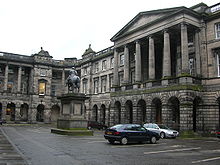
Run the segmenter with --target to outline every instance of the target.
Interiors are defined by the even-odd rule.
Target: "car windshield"
[[[170,128],[164,125],[160,125],[162,124],[158,125],[160,128],[161,129],[170,129]]]

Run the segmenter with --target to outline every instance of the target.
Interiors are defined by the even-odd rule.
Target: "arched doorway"
[[[57,122],[57,120],[60,115],[60,107],[57,105],[53,105],[51,109],[51,115],[50,119],[51,117],[51,122]]]
[[[39,104],[37,107],[36,121],[41,122],[45,121],[44,120],[44,105],[43,104]]]
[[[199,110],[199,105],[202,101],[200,97],[196,97],[193,102],[193,131],[196,132],[198,128],[197,121],[198,121],[198,117],[199,113],[198,114]],[[203,125],[202,127],[204,127]],[[204,125],[204,122],[203,123]]]
[[[29,110],[28,104],[25,103],[21,105],[20,110],[21,121],[27,121],[28,119],[28,108]]]
[[[137,108],[137,117],[138,119],[137,118],[138,123],[143,124],[146,122],[146,102],[145,101],[141,99],[141,100],[138,101]]]
[[[115,107],[116,115],[117,120],[115,124],[117,124],[121,123],[121,103],[118,101],[116,101],[114,107]]]
[[[127,123],[133,123],[133,106],[132,101],[128,100],[127,102],[126,100],[125,107],[126,113],[125,111],[126,114],[125,115]]]
[[[104,104],[102,104],[100,110],[100,123],[101,121],[104,125],[105,124],[106,116],[106,108]]]
[[[160,99],[158,98],[154,98],[152,102],[152,111],[151,109],[152,113],[152,119],[154,115],[155,120],[154,121],[159,124],[163,123],[162,122],[162,104]]]
[[[2,119],[2,103],[0,103],[0,119]]]
[[[11,121],[15,121],[15,104],[13,103],[8,103],[7,106],[6,111],[6,115],[10,115],[10,119]]]
[[[171,97],[168,101],[168,106],[170,110],[170,114],[167,114],[171,117],[167,119],[169,120],[168,125],[171,126],[173,129],[178,130],[179,130],[180,126],[180,103],[178,99],[179,98],[173,97]],[[170,120],[171,118],[171,122]]]
[[[92,109],[92,120],[94,121],[98,121],[98,109],[97,105],[94,105]]]

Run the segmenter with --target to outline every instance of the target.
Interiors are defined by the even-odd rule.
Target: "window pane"
[[[39,83],[39,94],[41,95],[45,95],[45,83],[41,83],[43,82]]]

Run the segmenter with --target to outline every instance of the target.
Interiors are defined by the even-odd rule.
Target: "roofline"
[[[126,29],[130,24],[132,24],[135,19],[144,14],[147,14],[160,13],[163,11],[163,12],[167,12],[173,10],[177,10],[182,8],[186,8],[183,6],[179,6],[181,7],[177,7],[169,8],[161,9],[146,11],[140,12],[130,21],[120,30],[118,30],[120,31],[116,33],[110,40],[113,42],[115,37],[120,33]]]
[[[195,15],[199,17],[201,16],[200,14],[196,12],[189,8],[185,7],[177,7],[175,8],[169,8],[169,10],[176,9],[181,9],[179,10],[178,10],[175,12],[166,16],[160,18],[154,21],[153,21],[150,23],[143,25],[142,26],[138,28],[133,30],[126,34],[127,35],[131,33],[141,29],[145,27],[153,24],[161,20],[162,19],[168,18],[185,10],[186,11],[190,12],[190,13]],[[144,14],[149,13],[151,13],[151,11],[149,12],[141,12],[137,15],[127,24],[117,33],[113,36],[110,40],[113,42],[118,39],[122,37],[118,37],[118,35],[124,31],[138,16],[144,13]],[[156,11],[160,11],[162,10],[158,10]],[[164,9],[167,10],[168,12],[168,9]],[[125,36],[124,34],[123,36]]]

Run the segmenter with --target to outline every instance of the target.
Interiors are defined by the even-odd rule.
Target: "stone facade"
[[[212,131],[220,127],[220,42],[220,12],[218,11],[220,4],[211,6],[201,3],[190,8],[180,7],[142,12],[138,14],[116,34],[110,39],[115,45],[98,52],[93,51],[90,45],[83,55],[81,60],[71,59],[66,59],[62,61],[53,60],[49,53],[42,49],[39,53],[29,57],[2,52],[0,58],[1,71],[0,76],[1,93],[0,100],[1,117],[8,120],[19,121],[41,121],[48,122],[55,121],[59,114],[60,104],[56,97],[68,91],[64,86],[68,71],[74,65],[81,76],[81,83],[80,92],[84,93],[91,98],[85,101],[86,119],[102,122],[109,126],[119,123],[139,123],[152,122],[163,123],[180,131],[187,130],[192,130],[196,132],[203,132]]]

